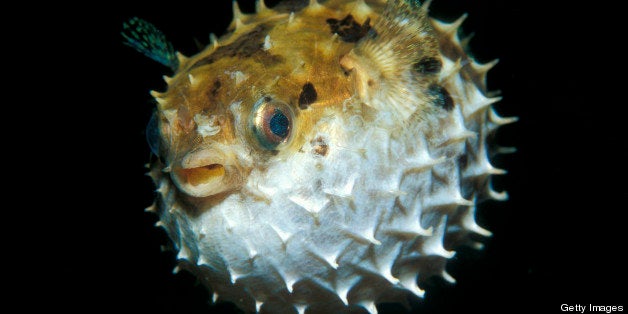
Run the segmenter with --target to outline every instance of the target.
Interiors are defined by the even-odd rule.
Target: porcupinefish
[[[157,105],[146,132],[155,157],[148,172],[158,189],[155,203],[147,209],[159,216],[158,226],[163,227],[173,242],[180,268],[196,274],[217,300],[231,301],[246,312],[291,313],[340,313],[359,306],[376,313],[376,303],[424,295],[421,282],[435,275],[454,282],[444,267],[460,245],[482,248],[476,238],[492,234],[475,223],[476,205],[487,199],[506,200],[506,193],[493,191],[490,177],[506,172],[491,165],[490,156],[507,150],[486,143],[498,127],[516,120],[500,117],[490,105],[500,100],[486,90],[486,74],[496,63],[479,64],[466,53],[465,41],[457,34],[464,17],[449,24],[428,17],[428,2],[420,4],[417,0],[366,0],[288,1],[271,8],[258,0],[255,14],[243,14],[234,1],[232,24],[221,38],[211,35],[211,44],[191,58],[175,52],[160,32],[147,22],[133,18],[122,32],[128,44],[174,70],[174,76],[164,76],[168,86],[164,92],[151,91]]]

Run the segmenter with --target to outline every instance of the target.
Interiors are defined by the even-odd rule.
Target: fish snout
[[[238,168],[233,165],[233,161],[223,152],[213,149],[202,149],[187,153],[172,169],[171,174],[171,178],[179,189],[190,196],[195,197],[207,197],[230,190],[238,186],[241,181]]]

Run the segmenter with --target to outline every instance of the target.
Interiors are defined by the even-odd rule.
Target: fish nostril
[[[181,169],[178,171],[181,179],[192,186],[196,186],[209,183],[215,180],[221,179],[225,174],[225,169],[223,165],[219,164],[211,164],[204,166],[198,167],[185,169]]]

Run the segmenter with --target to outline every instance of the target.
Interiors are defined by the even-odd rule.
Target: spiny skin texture
[[[490,106],[500,99],[487,96],[485,74],[495,63],[478,64],[465,53],[456,32],[463,19],[447,25],[427,17],[427,6],[400,0],[378,1],[331,0],[300,5],[289,2],[270,9],[258,1],[256,14],[244,15],[234,6],[234,19],[228,33],[191,58],[179,55],[179,67],[164,93],[152,92],[157,102],[156,125],[160,134],[159,159],[152,162],[150,172],[159,193],[155,204],[148,209],[160,215],[159,223],[172,239],[183,268],[196,274],[218,300],[231,301],[246,312],[289,313],[340,313],[360,306],[373,313],[379,301],[404,301],[409,293],[421,297],[424,293],[419,284],[434,275],[454,281],[443,269],[460,245],[482,246],[471,235],[490,236],[490,232],[475,224],[476,203],[489,199],[505,200],[506,194],[492,191],[490,177],[505,172],[490,165],[489,156],[500,151],[486,143],[498,127],[515,120],[500,118]]]

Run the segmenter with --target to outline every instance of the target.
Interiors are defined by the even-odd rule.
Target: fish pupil
[[[277,136],[283,138],[287,137],[289,130],[289,124],[290,124],[289,120],[280,110],[276,110],[270,120],[269,125],[271,132]]]

